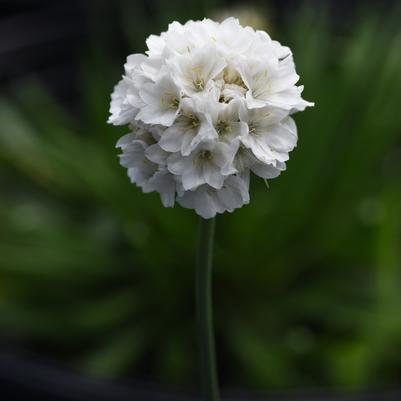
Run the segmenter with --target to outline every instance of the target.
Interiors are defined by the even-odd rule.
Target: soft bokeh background
[[[185,388],[196,387],[196,338],[194,328],[194,258],[198,220],[193,212],[177,207],[164,210],[156,194],[145,194],[129,183],[124,169],[118,165],[115,141],[127,130],[106,125],[109,97],[128,53],[143,52],[147,35],[165,30],[169,21],[238,15],[243,23],[267,30],[272,37],[292,47],[306,100],[316,101],[316,107],[296,116],[300,141],[288,164],[288,170],[267,189],[262,179],[253,179],[250,206],[218,217],[214,277],[215,315],[221,383],[226,388],[240,388],[264,394],[316,388],[343,391],[382,389],[401,386],[401,8],[394,2],[329,2],[263,1],[126,1],[87,1],[1,1],[3,15],[0,20],[1,87],[0,102],[0,349],[13,353],[28,353],[42,360],[49,358],[84,374],[109,379],[133,378]]]

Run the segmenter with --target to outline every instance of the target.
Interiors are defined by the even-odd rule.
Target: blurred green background
[[[126,54],[145,51],[145,37],[166,29],[169,21],[238,15],[243,23],[267,30],[273,37],[292,48],[306,99],[316,103],[315,108],[296,116],[299,132],[298,148],[292,153],[287,171],[267,188],[261,179],[253,179],[250,206],[218,217],[214,277],[214,297],[219,366],[223,386],[246,388],[262,392],[312,388],[334,388],[342,391],[400,385],[401,373],[401,54],[401,8],[394,7],[379,11],[368,2],[359,2],[345,18],[328,4],[290,2],[284,10],[268,2],[235,3],[214,0],[201,2],[187,1],[119,2],[112,17],[119,23],[108,26],[109,2],[88,2],[85,9],[89,33],[78,51],[77,96],[72,107],[60,102],[33,73],[9,81],[0,94],[0,342],[64,361],[87,374],[110,378],[133,377],[191,387],[196,383],[196,338],[194,326],[194,256],[197,232],[197,216],[179,207],[164,210],[156,194],[144,194],[129,182],[125,171],[118,163],[115,141],[128,130],[106,125],[110,92],[121,75]]]

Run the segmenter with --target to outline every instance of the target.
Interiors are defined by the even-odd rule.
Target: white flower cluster
[[[146,192],[159,191],[164,207],[172,207],[176,201],[184,207],[193,209],[204,218],[214,217],[217,213],[230,212],[249,202],[249,171],[265,179],[275,178],[283,171],[290,152],[297,144],[297,127],[289,115],[312,105],[301,98],[302,86],[295,86],[298,79],[290,49],[273,40],[264,32],[241,26],[235,18],[229,18],[220,23],[207,19],[200,21],[189,21],[183,25],[175,21],[159,36],[152,35],[147,39],[148,55],[136,54],[128,56],[123,77],[113,90],[108,123],[119,125],[129,124],[131,132],[120,139],[116,146],[122,149],[121,164],[128,169],[128,177]]]

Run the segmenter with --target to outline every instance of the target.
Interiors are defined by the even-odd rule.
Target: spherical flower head
[[[204,218],[212,218],[218,213],[231,212],[249,202],[249,177],[251,172],[265,179],[275,178],[286,168],[285,164],[297,143],[297,129],[291,115],[314,104],[301,99],[302,86],[295,86],[299,79],[290,49],[271,39],[267,33],[241,26],[235,18],[229,18],[220,23],[207,19],[200,21],[189,21],[183,25],[175,21],[160,36],[152,35],[146,41],[148,48],[146,55],[136,54],[128,56],[122,79],[115,87],[111,99],[109,123],[116,125],[128,125],[131,131],[116,143],[121,150],[120,163],[127,168],[129,179],[145,192],[159,192],[164,207],[172,207],[177,202],[184,207],[193,209]]]

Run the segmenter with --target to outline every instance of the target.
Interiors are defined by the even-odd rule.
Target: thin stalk
[[[215,223],[215,219],[204,219],[200,218],[200,225],[196,277],[196,298],[197,320],[197,326],[199,346],[199,356],[201,385],[204,401],[218,401],[219,397],[215,349],[212,307],[212,293],[211,284],[212,262],[213,246]]]

